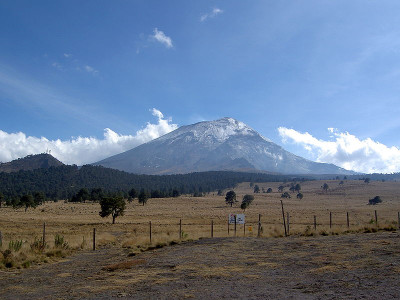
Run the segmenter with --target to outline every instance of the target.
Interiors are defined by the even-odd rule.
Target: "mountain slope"
[[[21,170],[25,171],[43,168],[47,168],[60,166],[65,165],[50,154],[43,153],[41,154],[33,155],[29,155],[23,158],[18,159],[10,162],[0,164],[0,172],[4,172],[8,173],[13,172],[17,172]]]
[[[203,122],[181,127],[174,131],[159,138],[117,155],[105,159],[94,164],[130,172],[144,174],[171,174],[197,172],[213,170],[246,170],[274,172],[289,174],[352,174],[353,172],[340,168],[332,164],[323,164],[310,161],[288,152],[278,145],[265,138],[245,124],[232,118],[224,118],[215,121]]]

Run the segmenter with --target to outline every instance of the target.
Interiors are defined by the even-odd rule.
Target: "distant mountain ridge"
[[[44,168],[56,167],[64,165],[64,164],[55,158],[51,155],[46,153],[41,153],[43,154],[29,155],[25,157],[17,159],[9,162],[0,164],[0,172],[4,172],[8,173],[13,172],[17,172],[21,170],[25,171],[37,169]]]
[[[159,138],[117,155],[112,156],[93,164],[139,174],[181,174],[194,172],[215,171],[237,171],[241,170],[259,172],[259,171],[275,173],[290,174],[354,174],[354,172],[343,169],[332,164],[317,163],[292,154],[263,136],[242,122],[231,118],[223,118],[218,120],[202,122],[181,127]]]

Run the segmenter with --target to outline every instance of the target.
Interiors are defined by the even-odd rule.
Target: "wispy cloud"
[[[103,139],[99,139],[92,137],[79,137],[68,140],[50,140],[44,137],[39,137],[27,136],[24,132],[12,133],[8,133],[0,130],[0,161],[5,162],[31,154],[43,153],[47,150],[51,150],[52,155],[64,163],[81,165],[98,161],[105,158],[122,152],[154,139],[178,128],[177,124],[173,124],[171,119],[165,119],[162,113],[153,107],[152,112],[153,116],[157,117],[157,123],[152,123],[148,122],[144,128],[138,131],[133,135],[121,135],[108,128],[104,129],[104,135]]]
[[[98,75],[99,71],[92,66],[89,65],[82,62],[76,58],[72,59],[73,55],[69,53],[63,53],[62,58],[57,61],[55,61],[50,65],[53,67],[61,71],[84,71],[90,74],[94,75]],[[47,56],[44,58],[48,58]],[[60,62],[61,59],[61,64]]]
[[[94,99],[82,98],[78,96],[67,95],[64,91],[41,82],[36,78],[32,78],[20,73],[4,64],[0,64],[0,92],[4,97],[20,106],[30,110],[38,110],[52,117],[61,115],[68,116],[67,120],[69,121],[73,119],[89,124],[94,127],[102,123],[101,119],[108,119],[115,124],[121,124],[118,126],[123,126],[127,125],[119,118],[106,112],[101,112],[101,107],[92,104]]]
[[[92,67],[88,65],[84,65],[84,69],[86,72],[94,74],[98,74],[100,72],[98,71]]]
[[[150,38],[162,44],[167,48],[171,48],[173,47],[173,43],[171,38],[165,35],[164,32],[155,28],[153,31],[153,35],[150,35]]]
[[[339,132],[333,128],[327,128],[331,135],[332,140],[328,141],[315,138],[307,132],[303,133],[283,127],[279,127],[278,130],[283,142],[290,140],[300,145],[314,155],[319,162],[333,163],[346,169],[369,173],[377,172],[384,173],[400,172],[400,149],[394,146],[390,147],[369,138],[362,140],[347,132]]]
[[[63,66],[61,64],[57,62],[53,62],[52,65],[53,67],[59,70],[63,70]]]
[[[213,18],[220,14],[222,14],[224,11],[218,8],[213,8],[211,12],[204,14],[200,17],[200,22],[203,22],[210,18]]]

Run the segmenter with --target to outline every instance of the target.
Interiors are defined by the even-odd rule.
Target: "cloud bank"
[[[327,128],[332,135],[333,140],[328,141],[317,139],[307,132],[301,133],[293,129],[289,129],[284,127],[279,127],[278,131],[284,143],[289,140],[302,146],[311,153],[316,156],[317,161],[334,164],[347,169],[365,173],[387,173],[400,172],[400,149],[394,146],[390,147],[375,141],[369,138],[362,140],[347,132],[339,132],[333,128]]]
[[[5,162],[32,154],[43,153],[50,149],[52,155],[64,163],[81,165],[96,162],[109,156],[117,154],[157,138],[178,128],[177,124],[173,124],[171,119],[166,119],[162,113],[153,107],[152,112],[153,116],[157,117],[157,124],[147,123],[143,129],[137,131],[135,135],[121,135],[108,128],[104,129],[104,139],[99,139],[92,137],[79,137],[68,140],[49,140],[44,137],[39,138],[31,136],[26,136],[26,134],[21,132],[15,133],[8,133],[0,130],[0,161]]]
[[[203,22],[210,18],[213,18],[217,16],[218,15],[223,13],[223,10],[222,10],[218,8],[213,8],[213,10],[211,12],[204,14],[200,17],[200,21]]]
[[[150,36],[152,39],[158,42],[159,42],[168,48],[172,48],[173,46],[172,39],[164,34],[164,32],[159,30],[156,27],[153,31],[154,34]]]

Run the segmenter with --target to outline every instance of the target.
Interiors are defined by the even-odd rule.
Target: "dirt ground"
[[[29,269],[0,272],[0,299],[107,299],[114,298],[137,299],[182,299],[186,298],[203,299],[370,299],[400,299],[400,232],[372,233],[306,237],[293,236],[285,238],[207,238],[145,252],[133,257],[128,256],[129,250],[109,245],[96,251],[81,251],[59,263],[36,266]]]

